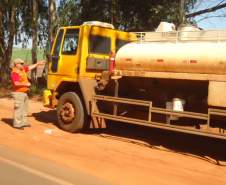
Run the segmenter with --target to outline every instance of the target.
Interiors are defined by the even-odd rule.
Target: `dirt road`
[[[226,185],[226,141],[211,139],[203,137],[198,137],[153,129],[122,124],[112,124],[110,128],[105,130],[91,130],[87,133],[83,134],[73,134],[62,131],[55,126],[56,120],[55,112],[46,108],[43,108],[41,102],[30,100],[30,109],[33,117],[29,117],[29,122],[33,126],[22,131],[11,128],[12,120],[12,112],[13,100],[6,98],[0,98],[0,145],[4,145],[70,167],[115,184],[120,185],[145,185],[149,184],[158,185],[167,185],[171,184],[178,185],[207,185],[209,184]]]

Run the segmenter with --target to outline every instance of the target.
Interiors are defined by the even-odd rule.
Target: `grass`
[[[32,58],[31,53],[31,49],[14,48],[13,48],[12,59],[19,58],[23,59],[24,60],[26,64],[31,64]],[[44,52],[44,50],[43,49],[39,49],[37,52],[37,60],[41,60],[45,59]]]

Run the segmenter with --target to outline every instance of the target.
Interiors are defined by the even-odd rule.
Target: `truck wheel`
[[[64,130],[70,132],[77,132],[81,131],[84,127],[85,123],[85,115],[84,108],[79,96],[76,93],[72,92],[67,92],[60,97],[57,108],[57,114],[59,127]]]

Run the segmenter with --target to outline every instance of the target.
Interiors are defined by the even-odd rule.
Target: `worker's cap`
[[[16,64],[24,64],[24,60],[20,59],[21,58],[17,58],[13,60],[13,64],[15,65]]]

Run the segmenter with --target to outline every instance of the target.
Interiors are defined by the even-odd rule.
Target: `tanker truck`
[[[137,33],[139,40],[127,44],[123,46],[117,51],[115,55],[110,57],[111,68],[107,75],[103,73],[103,78],[99,83],[99,89],[103,89],[101,94],[94,96],[94,105],[99,102],[99,107],[98,112],[93,109],[92,116],[97,118],[130,123],[163,129],[220,138],[225,138],[226,118],[226,30],[202,30],[196,27],[187,25],[181,26],[179,30],[171,29],[163,29],[165,24],[170,25],[162,22],[155,32],[149,32]],[[111,104],[111,110],[109,111],[109,104]],[[104,103],[107,108],[102,108]]]
[[[78,132],[90,126],[95,128],[104,127],[109,120],[114,123],[121,122],[168,130],[217,138],[226,139],[225,129],[226,125],[226,30],[201,30],[193,26],[183,26],[176,30],[172,24],[163,23],[153,32],[144,32],[134,33],[115,30],[112,25],[95,21],[85,23],[81,26],[60,28],[54,43],[49,61],[48,88],[44,93],[45,105],[56,108],[59,127],[70,132]],[[67,47],[72,38],[76,42],[75,47]]]

